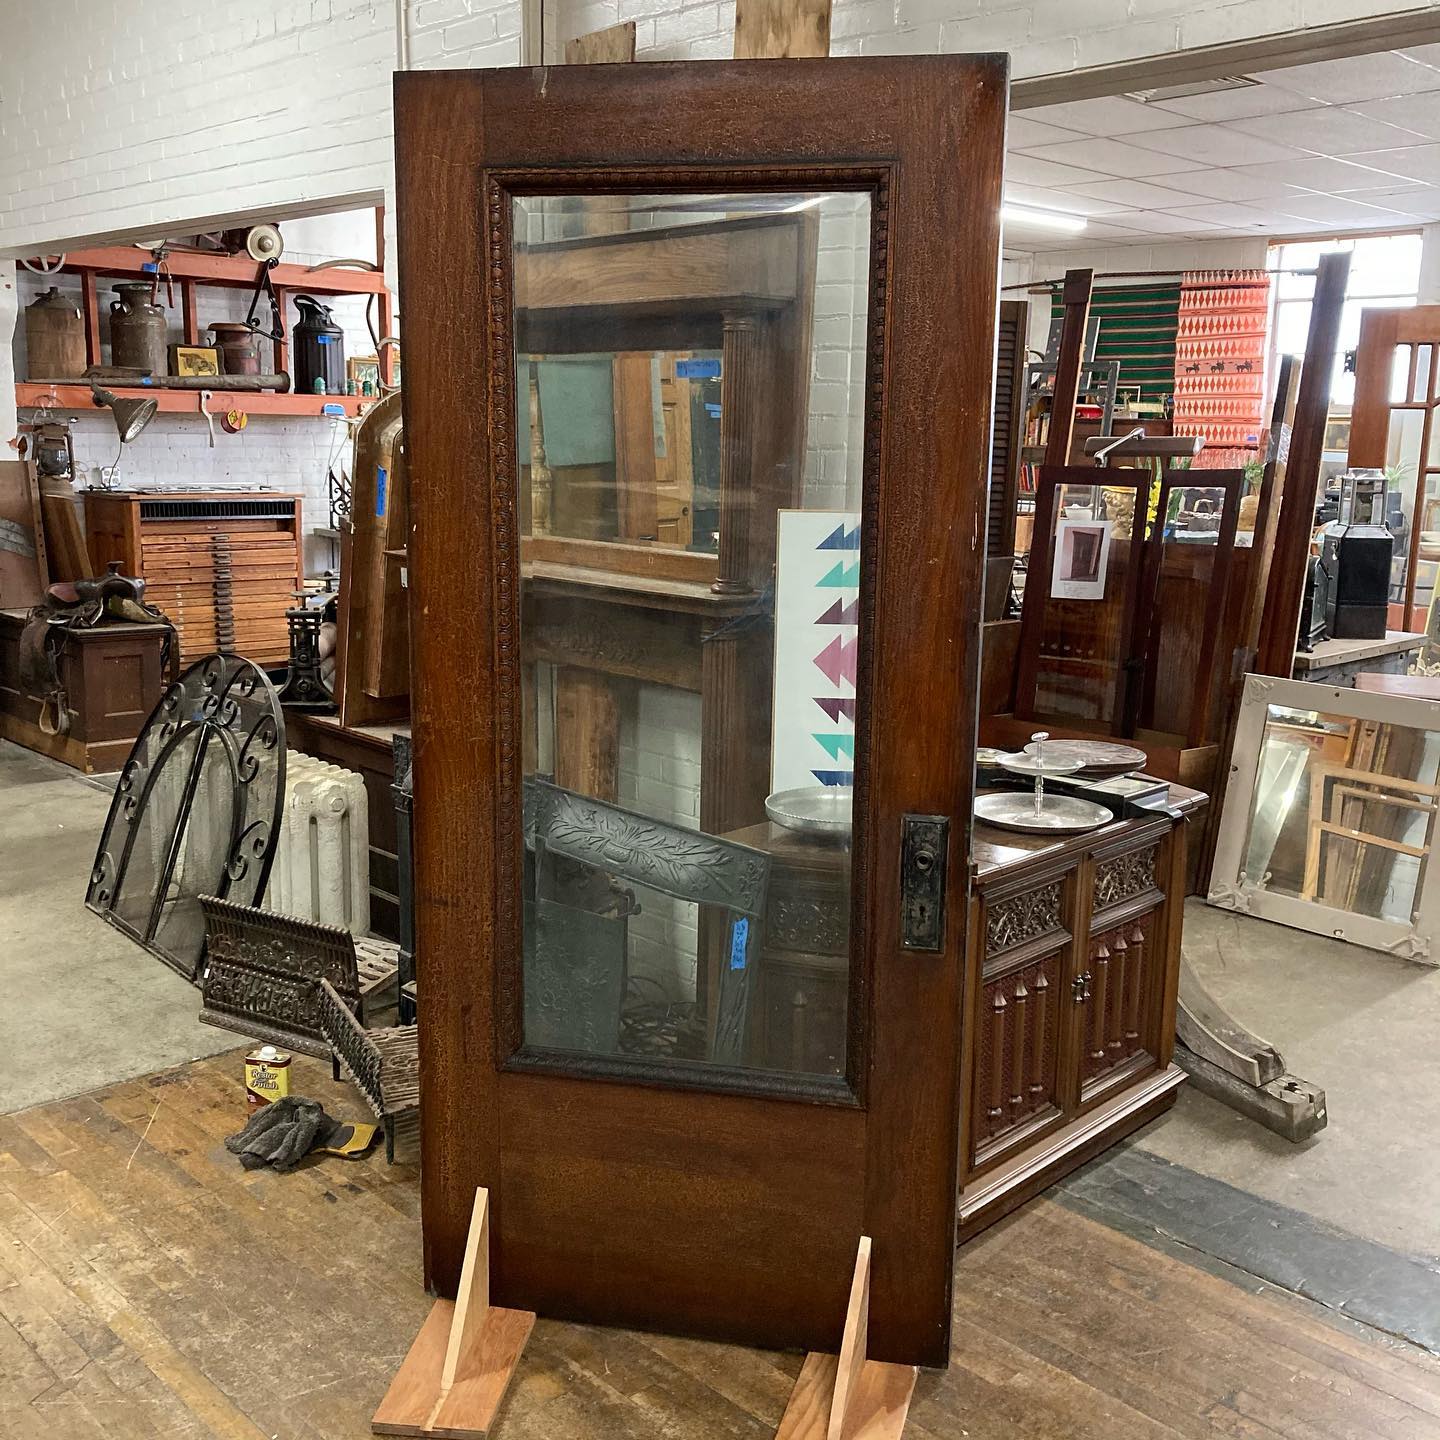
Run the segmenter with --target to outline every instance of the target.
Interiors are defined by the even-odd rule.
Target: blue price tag
[[[735,921],[731,934],[730,965],[731,970],[745,970],[747,961],[748,919],[743,917]]]
[[[376,471],[376,507],[375,512],[377,517],[384,517],[386,512],[387,490],[387,472],[385,468],[377,466]]]
[[[707,402],[705,406],[706,411],[709,418],[719,420],[721,413],[721,406],[716,403],[711,403]]]
[[[321,412],[324,416],[339,417],[344,417],[344,407],[337,403],[332,402],[322,403]]]
[[[688,359],[677,361],[675,365],[676,378],[685,379],[712,379],[719,378],[721,371],[721,361],[717,359]]]

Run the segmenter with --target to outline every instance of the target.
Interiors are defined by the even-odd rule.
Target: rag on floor
[[[305,1097],[287,1096],[260,1108],[237,1134],[227,1137],[224,1143],[248,1171],[268,1165],[282,1174],[291,1170],[307,1155],[315,1151],[355,1158],[364,1153],[374,1141],[376,1126],[355,1125],[328,1117],[320,1102]]]

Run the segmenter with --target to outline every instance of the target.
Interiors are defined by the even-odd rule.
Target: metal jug
[[[330,308],[308,295],[295,295],[294,301],[302,316],[291,332],[296,393],[345,394],[345,362],[343,329],[333,320]]]
[[[167,375],[167,322],[164,307],[151,299],[151,282],[141,281],[118,284],[112,288],[120,298],[110,304],[111,363],[116,366],[141,368],[158,377]]]

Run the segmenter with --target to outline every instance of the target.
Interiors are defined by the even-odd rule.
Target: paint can
[[[247,1054],[244,1060],[245,1084],[247,1107],[253,1112],[261,1106],[286,1097],[290,1094],[290,1068],[293,1058],[291,1054],[271,1045],[264,1045]]]

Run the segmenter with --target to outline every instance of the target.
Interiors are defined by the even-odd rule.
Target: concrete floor
[[[0,1048],[0,1113],[7,1113],[236,1047],[236,1035],[198,1023],[199,992],[174,971],[84,908],[86,883],[111,793],[69,768],[0,740],[0,1011],[7,1016]]]
[[[1413,1255],[1440,1258],[1440,1122],[1440,971],[1193,902],[1187,908],[1185,952],[1214,994],[1243,1023],[1279,1047],[1291,1070],[1326,1089],[1331,1123],[1316,1139],[1295,1147],[1197,1092],[1185,1090],[1173,1111],[1138,1136],[1139,1145],[1177,1163]],[[110,793],[63,766],[0,741],[0,978],[11,1023],[0,1046],[0,1114],[236,1047],[237,1036],[197,1023],[198,992],[157,959],[85,910],[82,897]]]
[[[1326,1090],[1329,1124],[1318,1136],[1296,1147],[1204,1095],[1186,1088],[1171,1112],[1139,1134],[1138,1144],[1160,1156],[1406,1253],[1440,1262],[1440,1035],[1440,970],[1192,901],[1187,904],[1184,952],[1212,993],[1238,1021],[1279,1048],[1290,1071]]]

